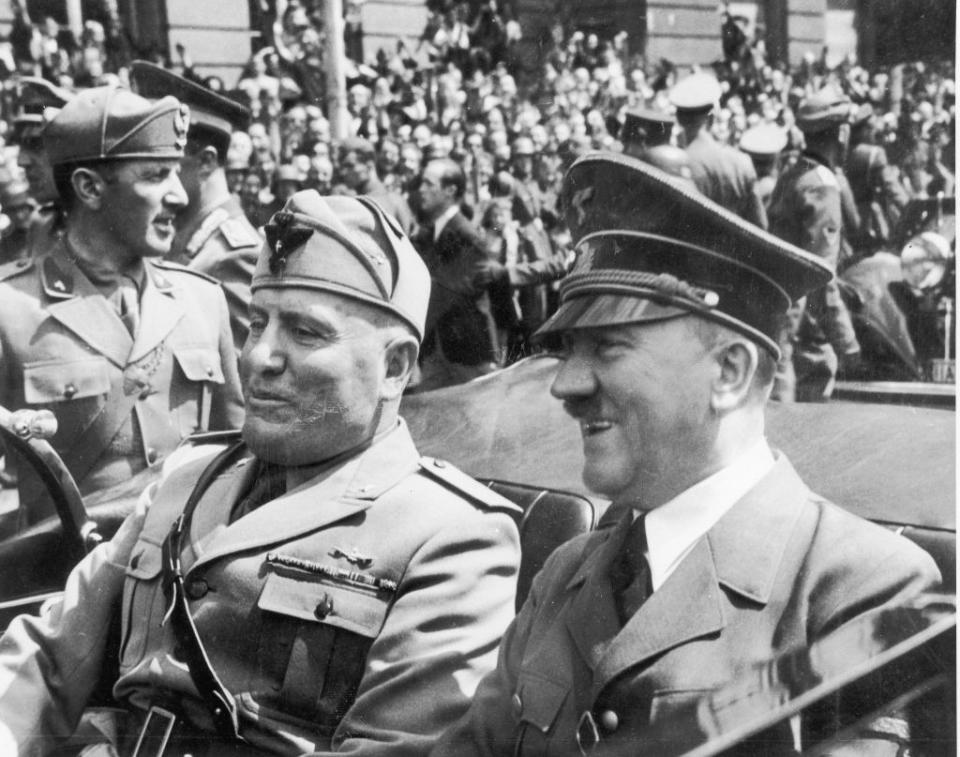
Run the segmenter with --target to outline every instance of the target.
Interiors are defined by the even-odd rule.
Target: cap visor
[[[660,321],[688,314],[690,310],[674,305],[662,304],[653,300],[628,295],[608,294],[598,294],[573,298],[561,304],[556,313],[544,323],[534,336],[538,338],[572,329]]]

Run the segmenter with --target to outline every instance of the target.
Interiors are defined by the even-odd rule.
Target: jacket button
[[[198,600],[204,597],[209,591],[209,586],[203,577],[194,577],[189,579],[185,587],[188,598],[192,600]]]
[[[64,387],[63,394],[66,399],[70,399],[77,394],[77,389],[75,385],[71,383],[69,383]]]
[[[322,620],[324,619],[333,612],[334,605],[333,600],[328,594],[324,593],[321,600],[317,604],[314,610],[314,614],[317,619]]]
[[[519,693],[515,693],[512,697],[511,702],[514,715],[518,717],[522,714],[523,706],[522,698],[520,697]]]
[[[146,454],[146,458],[147,462],[151,465],[155,463],[158,458],[158,454],[155,448],[148,448]]]
[[[605,731],[612,732],[616,731],[619,725],[619,718],[616,712],[612,710],[604,710],[600,716],[600,724]]]

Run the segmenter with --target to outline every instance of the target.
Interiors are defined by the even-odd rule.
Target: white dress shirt
[[[452,218],[456,215],[459,210],[459,206],[455,203],[442,213],[436,220],[434,226],[434,242],[438,239],[443,230]]]
[[[645,527],[647,542],[646,556],[650,567],[652,587],[655,592],[663,584],[692,549],[696,542],[713,527],[728,510],[764,477],[774,464],[774,456],[765,440],[761,440],[730,464],[686,490],[671,500],[646,514]]]

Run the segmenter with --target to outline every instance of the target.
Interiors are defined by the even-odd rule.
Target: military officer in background
[[[822,259],[834,275],[824,285],[809,294],[805,302],[797,307],[785,328],[781,344],[783,354],[775,395],[780,400],[824,401],[831,396],[838,371],[854,372],[860,362],[860,348],[849,313],[842,298],[835,274],[844,243],[844,186],[835,170],[843,161],[848,137],[851,105],[846,95],[829,86],[803,100],[797,111],[797,124],[804,134],[807,146],[795,164],[779,177],[770,199],[770,231],[782,239]]]
[[[785,130],[774,124],[762,123],[745,130],[739,141],[740,150],[749,156],[757,174],[756,191],[765,209],[767,209],[779,175],[781,153],[786,148],[788,140]]]
[[[267,242],[254,273],[250,336],[240,359],[247,410],[242,439],[223,453],[178,467],[151,493],[147,517],[132,515],[113,542],[96,550],[72,573],[64,602],[42,617],[16,619],[0,643],[0,721],[8,730],[4,753],[38,753],[71,732],[100,669],[111,669],[104,648],[104,629],[122,618],[121,653],[112,693],[130,716],[117,724],[122,755],[144,733],[162,732],[172,722],[171,745],[146,753],[221,755],[283,754],[422,755],[466,708],[479,679],[495,665],[497,642],[512,616],[519,554],[514,506],[444,462],[419,457],[398,409],[423,336],[430,281],[421,258],[393,219],[367,198],[327,197],[310,190],[296,194],[266,228]],[[70,668],[71,676],[46,675]]]
[[[765,438],[765,407],[774,375],[779,320],[792,302],[827,281],[832,273],[825,263],[743,221],[651,166],[617,154],[600,154],[583,157],[567,173],[561,195],[578,253],[576,265],[561,285],[561,306],[539,333],[560,336],[562,360],[550,391],[582,429],[585,485],[612,501],[610,525],[566,542],[547,560],[516,619],[503,637],[497,670],[482,681],[468,713],[441,741],[433,755],[588,755],[609,746],[609,754],[657,753],[652,732],[703,694],[731,680],[749,664],[818,640],[860,614],[929,588],[940,578],[933,560],[905,538],[851,515],[809,491],[784,455],[771,450]],[[793,754],[794,734],[787,724],[750,754]]]
[[[677,122],[682,130],[682,145],[687,152],[694,184],[708,198],[763,229],[767,229],[767,215],[756,190],[756,173],[748,157],[734,148],[717,142],[710,132],[711,114],[721,95],[720,85],[714,76],[704,73],[695,73],[679,81],[670,92],[670,100],[676,109]]]
[[[225,167],[232,131],[245,129],[251,120],[249,110],[238,103],[152,63],[135,60],[130,68],[133,87],[142,96],[154,101],[168,94],[176,97],[190,108],[190,124],[184,158],[181,162],[180,178],[188,196],[188,206],[177,217],[177,232],[167,259],[208,275],[220,282],[226,295],[235,347],[239,355],[248,332],[251,277],[262,242],[262,237],[247,219],[238,199],[230,193]]]
[[[24,257],[34,257],[48,251],[58,239],[63,223],[58,194],[53,177],[53,171],[44,148],[42,135],[45,124],[73,97],[72,93],[38,77],[23,77],[19,84],[19,110],[13,121],[14,140],[18,143],[18,165],[23,169],[31,194],[37,205],[30,227]]]
[[[0,266],[0,404],[10,408],[47,408],[56,415],[60,427],[52,442],[84,494],[114,485],[147,468],[156,468],[180,441],[197,430],[235,428],[243,421],[239,382],[225,299],[219,285],[207,276],[161,260],[175,236],[174,218],[187,202],[178,174],[187,132],[187,110],[171,96],[155,104],[115,86],[87,90],[73,98],[43,130],[44,141],[65,212],[65,230],[55,246],[45,254]],[[38,482],[20,465],[20,522],[32,522],[49,512],[37,490]]]
[[[657,146],[670,144],[676,119],[669,114],[649,108],[636,107],[628,109],[624,114],[623,123],[619,135],[624,154],[643,160],[644,153],[649,149]]]
[[[673,129],[676,119],[668,114],[648,108],[633,108],[625,113],[621,136],[624,154],[642,160],[693,184],[693,176],[689,157],[685,151],[671,144]]]

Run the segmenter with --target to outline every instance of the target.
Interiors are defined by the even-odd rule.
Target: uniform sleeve
[[[492,757],[496,755],[506,757],[515,754],[518,720],[513,709],[513,696],[518,687],[518,676],[524,651],[538,607],[544,600],[544,586],[558,555],[555,551],[535,578],[529,594],[520,612],[507,629],[500,645],[496,668],[482,680],[467,712],[446,732],[430,753],[431,757]]]
[[[44,755],[58,745],[58,740],[73,733],[88,699],[99,679],[104,660],[106,641],[121,596],[127,562],[143,523],[147,500],[151,490],[147,491],[134,513],[127,518],[111,541],[99,546],[75,567],[68,578],[62,599],[38,616],[18,616],[0,639],[0,743],[3,754]]]
[[[332,743],[337,754],[401,756],[426,754],[444,731],[465,712],[481,678],[494,667],[500,638],[513,616],[520,541],[513,521],[505,514],[478,514],[478,519],[439,531],[413,557],[382,631],[372,645],[354,704],[341,720]]]
[[[231,331],[227,304],[223,291],[218,289],[217,294],[219,318],[219,332],[218,347],[225,383],[216,386],[212,394],[212,403],[209,426],[210,430],[233,429],[240,428],[243,422],[244,410],[238,370],[238,358]]]
[[[235,350],[239,356],[249,330],[249,307],[251,299],[251,282],[258,254],[258,248],[251,246],[222,255],[206,272],[220,282],[226,298]]]

